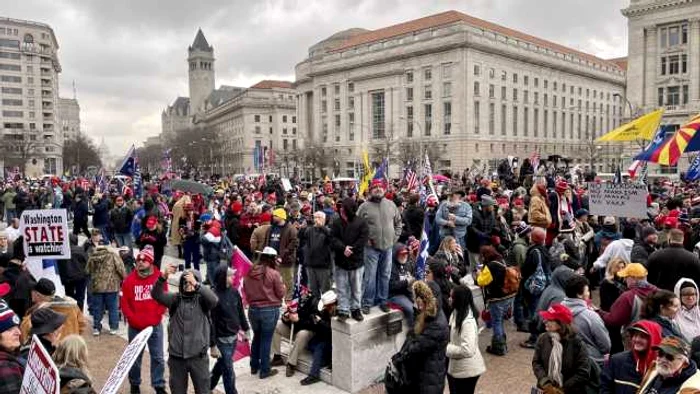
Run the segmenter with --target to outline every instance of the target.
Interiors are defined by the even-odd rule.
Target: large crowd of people
[[[515,182],[463,178],[438,189],[407,190],[402,182],[374,179],[362,196],[355,187],[335,184],[295,184],[285,190],[280,179],[215,180],[212,195],[168,189],[167,182],[150,182],[138,199],[129,189],[102,188],[94,183],[53,179],[47,184],[20,180],[4,184],[0,200],[5,227],[0,233],[0,394],[18,394],[32,338],[35,334],[60,370],[62,393],[95,392],[88,365],[88,349],[82,337],[91,318],[93,336],[118,333],[123,316],[129,341],[150,326],[153,330],[149,339],[150,383],[156,393],[187,393],[190,379],[196,393],[208,393],[222,381],[226,394],[237,394],[232,358],[240,341],[250,340],[250,373],[264,379],[276,375],[280,366],[289,378],[295,375],[301,353],[310,352],[311,368],[301,385],[319,383],[323,367],[332,368],[332,325],[363,321],[368,315],[398,310],[404,315],[408,336],[387,367],[386,391],[406,393],[474,393],[480,377],[489,370],[479,349],[480,327],[490,328],[491,338],[485,352],[506,358],[513,345],[531,349],[534,379],[525,389],[547,394],[700,393],[700,313],[698,287],[700,279],[700,195],[694,185],[659,182],[649,185],[648,209],[638,218],[590,215],[587,185],[570,183],[561,177],[545,176],[528,180],[529,190]],[[18,219],[26,209],[65,208],[72,219],[71,259],[54,261],[66,296],[56,295],[57,282],[33,276],[26,266]],[[231,246],[239,249],[253,263],[239,287],[231,261]],[[141,393],[141,356],[127,375],[132,394]],[[516,330],[530,335],[520,343],[508,339],[506,322],[512,319]],[[283,355],[281,341],[290,340],[290,350]],[[169,249],[179,260],[163,259]],[[485,301],[483,311],[476,306],[479,296]],[[209,356],[218,359],[210,371]],[[106,311],[108,327],[101,325]]]

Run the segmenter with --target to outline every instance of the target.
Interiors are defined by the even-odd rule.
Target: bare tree
[[[78,172],[84,171],[89,167],[93,166],[97,167],[101,167],[102,165],[98,149],[91,140],[81,133],[79,133],[76,138],[66,141],[63,148],[63,154],[64,166],[67,168],[76,168]]]
[[[0,142],[0,149],[3,153],[5,161],[5,166],[12,167],[18,167],[22,176],[25,176],[27,162],[31,156],[35,153],[39,145],[36,141],[26,138],[28,135],[20,134],[7,134]]]

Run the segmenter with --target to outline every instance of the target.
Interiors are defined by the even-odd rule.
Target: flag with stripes
[[[430,229],[429,224],[428,215],[425,215],[424,220],[423,227],[421,235],[419,251],[417,258],[415,272],[416,278],[422,281],[425,277],[426,266],[429,255],[428,251],[429,247],[429,233]]]
[[[171,149],[165,149],[163,153],[162,166],[166,173],[170,173],[172,170]]]
[[[537,171],[540,161],[540,154],[537,152],[533,152],[530,158],[530,161],[534,171]]]
[[[406,187],[409,192],[413,192],[417,187],[418,185],[418,181],[416,173],[411,168],[407,168],[405,172],[405,177]]]

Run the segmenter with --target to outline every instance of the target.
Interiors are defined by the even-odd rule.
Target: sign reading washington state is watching
[[[23,246],[27,258],[35,257],[45,259],[71,259],[67,215],[65,209],[44,209],[42,210],[27,210],[23,211],[20,220],[20,233],[23,237]]]

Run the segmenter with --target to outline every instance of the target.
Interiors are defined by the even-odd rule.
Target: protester
[[[538,313],[544,321],[546,332],[538,337],[532,361],[533,371],[537,380],[537,387],[543,390],[545,394],[586,394],[585,383],[596,383],[588,381],[591,369],[585,344],[577,335],[573,325],[573,316],[571,311],[566,307],[560,304],[554,304],[547,309]]]
[[[632,249],[630,258],[631,262],[642,263],[640,264],[646,265],[650,255],[651,255],[657,250],[658,234],[655,228],[651,226],[642,228],[640,238],[636,240]]]
[[[520,222],[514,230],[516,237],[510,248],[508,255],[509,264],[519,269],[522,277],[522,269],[527,259],[527,255],[529,247],[529,235],[533,228],[524,222]],[[519,332],[528,332],[527,323],[527,319],[525,310],[527,307],[524,297],[524,286],[520,286],[513,302],[513,318]]]
[[[216,269],[212,282],[218,302],[211,312],[212,327],[215,344],[210,350],[211,354],[218,355],[216,362],[211,372],[210,387],[212,392],[222,377],[226,394],[237,394],[233,364],[233,356],[236,348],[239,331],[244,331],[246,338],[250,337],[247,333],[250,329],[245,313],[241,297],[237,289],[232,287],[234,274],[232,269],[224,265],[220,265]]]
[[[286,376],[290,377],[294,375],[300,353],[306,349],[314,333],[310,328],[313,323],[313,317],[316,313],[319,298],[313,296],[308,290],[302,289],[299,300],[288,303],[282,316],[277,323],[272,341],[272,351],[274,355],[271,362],[271,367],[280,366],[286,366],[281,354],[281,342],[282,338],[292,338],[291,347],[287,356],[286,367]]]
[[[413,267],[409,260],[409,252],[407,247],[402,244],[397,244],[394,249],[393,254],[394,260],[392,264],[392,270],[389,285],[389,302],[398,305],[403,312],[408,324],[408,327],[412,327],[414,322],[413,297],[411,287],[415,280],[413,273]]]
[[[304,260],[303,264],[306,268],[309,288],[314,297],[320,298],[321,295],[331,289],[331,236],[330,231],[326,225],[326,214],[321,211],[313,213],[313,226],[302,228],[299,232],[300,248],[303,248],[303,256]]]
[[[66,296],[70,297],[76,301],[78,306],[81,311],[83,310],[87,284],[87,274],[86,269],[88,258],[87,254],[82,247],[78,246],[78,238],[74,234],[70,234],[69,239],[70,243],[71,259],[58,260],[57,265],[61,282],[64,287]]]
[[[443,239],[447,236],[452,236],[458,243],[462,250],[466,250],[465,237],[467,233],[467,228],[472,224],[472,209],[470,205],[463,201],[465,194],[463,190],[453,190],[450,195],[450,199],[440,204],[434,219],[440,227],[440,235]]]
[[[542,293],[548,284],[547,279],[551,274],[550,256],[548,250],[545,245],[546,237],[546,231],[542,228],[538,227],[534,227],[530,234],[530,245],[527,252],[525,261],[521,268],[521,279],[519,292],[525,306],[522,323],[527,322],[528,326],[536,319],[537,306]],[[533,282],[536,278],[539,284],[537,290],[526,286],[531,277]],[[529,342],[531,348],[534,344],[534,340]]]
[[[434,293],[438,306],[439,312],[445,320],[451,315],[452,309],[449,303],[449,298],[454,285],[450,278],[449,274],[447,270],[447,266],[445,262],[435,258],[431,258],[428,262],[426,270],[425,281]]]
[[[442,394],[444,390],[446,370],[446,350],[450,335],[446,320],[439,318],[437,301],[430,287],[424,281],[417,281],[412,286],[417,308],[416,322],[413,329],[409,331],[406,341],[399,352],[392,357],[393,363],[405,369],[410,386],[403,392],[411,394]]]
[[[161,274],[156,264],[153,249],[148,245],[141,251],[137,257],[136,269],[129,274],[124,281],[121,288],[120,307],[128,325],[127,333],[129,341],[133,341],[138,334],[148,327],[152,327],[152,333],[147,342],[150,362],[151,385],[158,394],[165,394],[165,386],[164,371],[165,367],[163,343],[164,336],[162,322],[166,307],[158,303],[151,295],[152,290]],[[139,394],[141,382],[141,364],[143,352],[140,352],[129,372],[130,394]],[[167,282],[162,286],[167,292]]]
[[[87,197],[82,193],[80,194],[76,194],[73,210],[73,234],[78,235],[81,231],[86,237],[90,237],[90,233],[88,227],[88,216],[89,212]]]
[[[133,247],[133,239],[131,233],[131,225],[134,215],[133,211],[126,206],[123,196],[117,196],[115,200],[115,207],[110,212],[110,227],[113,232],[114,239],[116,242],[117,246],[128,246],[131,250]]]
[[[298,233],[295,227],[287,221],[287,212],[282,208],[278,208],[273,211],[271,224],[264,224],[254,230],[250,239],[250,246],[253,251],[261,251],[267,247],[269,247],[276,251],[276,268],[283,278],[286,291],[285,299],[291,299],[294,286],[294,269],[297,257],[298,239]]]
[[[700,308],[698,305],[698,286],[693,280],[686,278],[681,278],[674,287],[674,292],[679,298],[681,302],[679,310],[674,319],[679,328],[683,338],[690,342],[695,338],[700,336]]]
[[[604,311],[609,312],[612,305],[626,289],[624,279],[617,274],[624,269],[627,263],[623,259],[617,258],[610,260],[607,265],[604,278],[601,282],[599,291],[600,301],[600,308]]]
[[[684,239],[683,231],[676,229],[669,230],[668,241],[668,247],[650,254],[647,264],[649,282],[662,289],[673,291],[674,286],[681,278],[686,277],[691,279],[697,283],[700,283],[700,260],[697,255],[684,249],[683,245]]]
[[[464,260],[463,252],[464,250],[453,236],[445,236],[443,239],[438,250],[434,255],[435,258],[443,260],[446,262],[451,274],[450,276],[455,284],[459,284],[462,278],[468,274],[468,268]]]
[[[31,336],[36,335],[43,346],[49,355],[53,354],[62,337],[62,329],[66,319],[66,315],[54,311],[49,308],[40,308],[31,314],[31,327],[28,345],[31,341]]]
[[[420,202],[420,198],[419,194],[413,193],[409,195],[408,204],[402,215],[403,223],[402,235],[398,242],[404,243],[412,236],[417,239],[420,239],[424,223],[425,212],[419,203]]]
[[[168,354],[169,384],[171,394],[184,394],[188,392],[188,376],[192,381],[196,394],[206,394],[210,392],[209,360],[207,354],[210,343],[211,324],[208,315],[218,302],[217,296],[206,286],[202,286],[199,272],[192,270],[184,271],[180,276],[178,293],[169,293],[164,289],[169,277],[177,271],[175,267],[168,265],[156,282],[151,291],[152,299],[169,309],[168,346]]]
[[[469,251],[470,267],[474,268],[478,263],[480,255],[480,250],[481,246],[492,244],[492,237],[496,230],[496,217],[494,212],[496,204],[495,200],[489,194],[481,195],[481,199],[473,211],[472,225],[469,227],[469,231],[466,242],[466,247]]]
[[[645,318],[655,322],[661,326],[663,337],[672,336],[682,337],[679,325],[675,322],[675,318],[679,310],[681,305],[679,297],[674,293],[663,289],[660,289],[648,295],[644,304],[644,310],[642,313]]]
[[[481,246],[481,257],[484,267],[477,271],[477,284],[485,289],[484,301],[487,305],[490,316],[490,322],[493,333],[491,341],[491,345],[486,348],[486,352],[499,356],[505,356],[507,353],[507,341],[504,323],[508,311],[512,309],[513,303],[513,298],[515,297],[519,283],[517,283],[513,289],[506,288],[507,274],[507,266],[500,255],[493,246]]]
[[[18,394],[22,384],[25,366],[19,357],[19,352],[21,344],[20,339],[21,334],[19,327],[20,321],[16,314],[9,307],[5,302],[0,301],[0,394]]]
[[[108,195],[100,193],[95,193],[92,203],[93,213],[92,224],[94,228],[99,230],[104,240],[110,240],[109,223],[109,215],[110,217]]]
[[[363,317],[361,312],[362,284],[365,261],[365,248],[369,239],[369,230],[366,220],[356,215],[357,206],[355,200],[351,198],[347,198],[342,201],[340,212],[340,218],[334,221],[331,225],[332,247],[334,251],[335,271],[335,282],[338,299],[337,316],[342,321],[351,316],[358,321],[362,321]]]
[[[279,370],[270,368],[270,356],[271,344],[280,311],[282,300],[287,292],[282,278],[278,269],[278,255],[275,249],[268,246],[258,253],[258,260],[246,275],[243,285],[243,289],[249,305],[248,316],[253,333],[253,339],[251,347],[251,357],[250,362],[251,374],[255,375],[259,373],[260,379],[264,379],[276,375]]]
[[[154,258],[154,263],[156,267],[161,267],[165,248],[167,243],[166,232],[162,225],[158,220],[156,216],[150,215],[145,217],[145,225],[135,243],[140,249],[144,249],[148,245],[152,246]]]
[[[547,195],[546,186],[540,183],[536,183],[530,190],[530,202],[528,214],[528,224],[534,227],[538,227],[544,229],[548,228],[552,223],[552,218],[549,207],[549,202],[547,199]]]
[[[59,369],[60,385],[61,394],[92,394],[96,393],[92,383],[88,367],[88,348],[83,338],[79,335],[74,334],[65,337],[58,345],[52,356],[55,365]]]
[[[606,356],[610,354],[611,348],[611,342],[609,334],[601,318],[588,304],[590,297],[589,282],[584,276],[576,275],[567,280],[564,289],[566,298],[560,303],[571,311],[573,316],[573,325],[577,333],[583,341],[586,346],[589,357],[600,366],[602,367]]]
[[[321,367],[330,361],[332,353],[332,341],[331,320],[335,315],[337,304],[337,296],[333,290],[329,290],[321,296],[317,306],[317,310],[311,320],[312,324],[309,328],[313,335],[308,344],[308,348],[312,353],[312,362],[308,376],[300,381],[301,386],[310,385],[321,381],[320,374]]]
[[[369,199],[362,204],[357,211],[357,216],[365,220],[368,228],[369,242],[364,248],[365,260],[362,287],[363,292],[362,299],[362,314],[369,314],[371,307],[378,305],[382,312],[390,312],[387,304],[391,271],[393,245],[398,239],[401,234],[402,221],[400,213],[395,204],[384,197],[385,191],[382,180],[376,179],[371,182]]]
[[[596,270],[603,269],[607,267],[608,262],[614,259],[620,259],[627,263],[631,262],[631,254],[634,243],[635,233],[633,228],[625,228],[622,234],[622,238],[611,242],[606,246],[603,252],[593,264],[593,269]]]
[[[90,256],[85,270],[90,277],[90,289],[92,296],[94,310],[93,327],[93,336],[100,336],[102,328],[102,317],[106,307],[109,319],[109,331],[110,335],[116,335],[119,323],[118,306],[118,293],[121,287],[121,282],[126,276],[126,271],[122,259],[113,251],[109,247],[100,245],[96,247],[95,251]]]
[[[77,305],[76,301],[68,297],[60,297],[54,294],[56,290],[54,283],[48,279],[42,278],[36,283],[31,292],[33,304],[22,320],[20,327],[22,334],[21,342],[25,343],[30,339],[29,335],[32,327],[31,320],[33,313],[42,308],[48,308],[65,316],[65,320],[62,331],[63,336],[75,334],[80,335],[88,324],[81,309]]]
[[[36,284],[36,280],[29,271],[21,259],[13,258],[9,262],[7,267],[1,273],[0,283],[7,283],[10,287],[10,292],[3,297],[17,316],[24,316],[32,304],[31,291]]]
[[[198,272],[200,268],[201,251],[200,248],[200,234],[201,223],[192,203],[187,203],[184,207],[184,215],[180,219],[177,225],[180,236],[183,241],[184,269],[188,270],[193,268]],[[183,267],[179,267],[181,271]]]
[[[648,320],[641,320],[626,328],[630,338],[630,349],[612,355],[602,371],[601,375],[600,394],[637,394],[643,378],[649,370],[653,369],[656,358],[656,351],[652,349],[662,341],[661,329],[659,325]]]
[[[449,319],[450,339],[446,349],[446,355],[449,361],[447,372],[447,377],[450,394],[474,394],[478,379],[486,370],[485,364],[479,349],[479,340],[477,319],[479,314],[473,299],[472,291],[465,286],[457,286],[452,291],[450,299],[453,312]]]
[[[690,355],[690,346],[684,339],[674,336],[669,336],[662,339],[660,343],[652,348],[657,352],[656,364],[654,368],[649,370],[644,378],[638,393],[645,394],[680,393],[680,394],[700,392],[700,373],[695,362],[689,359]]]
[[[220,263],[221,259],[222,233],[221,224],[218,220],[214,219],[213,214],[209,212],[204,212],[199,219],[202,224],[201,230],[202,229],[200,241],[202,248],[202,257],[206,265],[206,278],[205,283],[211,285],[213,282],[216,270]]]

